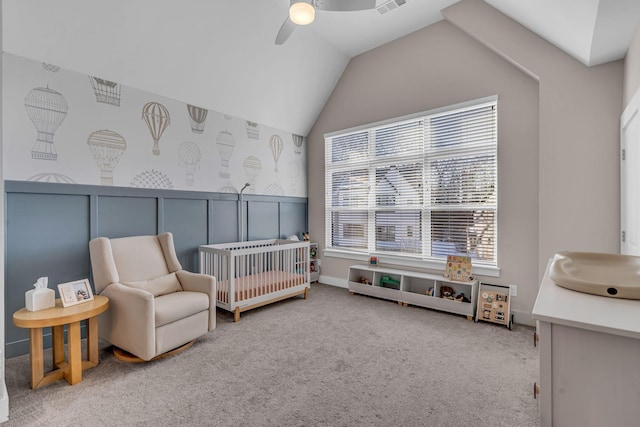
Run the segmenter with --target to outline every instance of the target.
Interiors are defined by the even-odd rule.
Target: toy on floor
[[[512,327],[512,315],[510,311],[510,286],[484,283],[480,283],[477,307],[476,322],[479,320],[501,324],[507,326],[510,330]]]

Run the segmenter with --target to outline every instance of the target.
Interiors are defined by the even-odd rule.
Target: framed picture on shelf
[[[94,298],[88,278],[82,280],[64,283],[58,285],[60,296],[63,307],[71,306],[93,300]]]

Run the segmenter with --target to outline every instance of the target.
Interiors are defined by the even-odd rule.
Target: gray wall
[[[464,0],[444,10],[443,15],[447,20],[518,68],[524,70],[539,81],[539,172],[538,277],[540,281],[548,260],[555,253],[562,250],[577,250],[615,253],[619,251],[620,214],[619,157],[619,121],[622,110],[623,60],[592,67],[587,67],[482,1]]]
[[[482,278],[489,283],[518,284],[518,297],[512,301],[517,321],[531,322],[531,312],[546,262],[557,251],[570,249],[614,252],[618,251],[619,208],[618,125],[622,101],[622,61],[587,68],[482,1],[464,0],[442,11],[445,20],[352,59],[308,137],[309,159],[309,218],[311,236],[324,236],[324,133],[491,95],[498,94],[499,158],[499,242],[498,263],[501,270],[499,278]],[[345,279],[349,265],[358,261],[326,257],[322,259],[323,276]]]
[[[24,294],[40,276],[49,276],[49,288],[57,289],[56,284],[91,277],[88,243],[93,237],[103,236],[112,238],[143,234],[150,235],[169,231],[173,233],[177,254],[184,269],[198,272],[198,245],[238,241],[239,196],[235,194],[139,189],[114,187],[6,181],[6,241],[5,292],[6,356],[10,357],[28,353],[28,330],[13,327],[12,314],[24,306]],[[279,237],[283,239],[295,233],[300,237],[307,228],[307,198],[243,195],[244,231],[248,230],[248,240]],[[46,343],[50,346],[50,336],[47,330]]]

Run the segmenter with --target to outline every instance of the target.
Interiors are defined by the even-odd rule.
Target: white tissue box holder
[[[55,306],[55,291],[52,289],[44,288],[39,289],[31,289],[25,293],[25,305],[27,310],[32,311],[36,311],[45,309],[50,308]]]

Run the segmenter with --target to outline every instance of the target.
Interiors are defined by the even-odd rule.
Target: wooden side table
[[[82,381],[82,371],[98,365],[98,325],[97,316],[108,308],[109,301],[107,297],[96,295],[93,300],[68,307],[63,307],[60,299],[56,299],[55,307],[33,312],[24,308],[17,311],[13,314],[13,322],[17,327],[29,328],[30,340],[31,387],[35,389],[64,378],[70,384],[75,384]],[[43,340],[43,331],[45,327],[52,327],[52,347],[54,371],[44,374]],[[81,341],[81,332],[80,328],[82,320],[87,320],[87,360],[82,360]],[[64,325],[68,325],[68,361],[65,361],[64,340]]]

